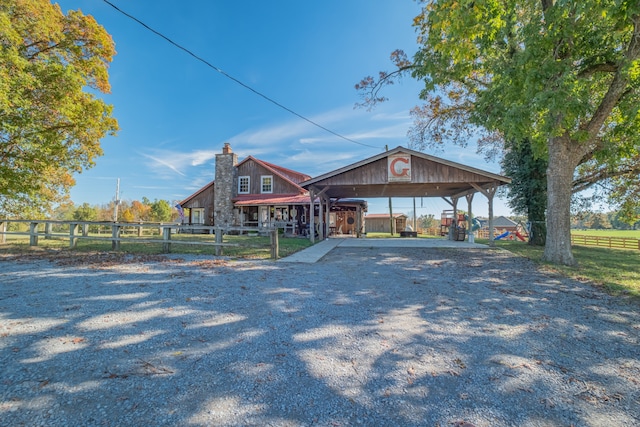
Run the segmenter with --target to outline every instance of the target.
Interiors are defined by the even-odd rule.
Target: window
[[[241,194],[248,194],[250,191],[250,177],[248,176],[240,176],[238,182],[238,193]]]
[[[272,193],[273,191],[273,180],[272,176],[261,176],[261,193]]]
[[[204,224],[204,209],[202,208],[193,208],[191,214],[192,214],[192,218],[191,219],[193,224]]]

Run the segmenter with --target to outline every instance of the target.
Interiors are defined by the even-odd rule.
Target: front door
[[[269,207],[267,206],[260,206],[259,209],[259,219],[260,217],[259,226],[260,228],[269,227]]]

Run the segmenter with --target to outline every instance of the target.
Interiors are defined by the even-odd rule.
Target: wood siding
[[[301,193],[300,188],[284,179],[280,176],[251,160],[238,165],[238,177],[246,176],[250,176],[250,185],[249,194],[265,194],[261,192],[261,176],[270,176],[273,178],[272,185],[273,185],[272,192],[267,194],[296,194]]]
[[[432,161],[412,156],[411,163],[411,183],[431,183],[445,184],[454,183],[466,183],[470,182],[479,183],[488,182],[487,177],[475,173]],[[368,164],[326,179],[321,181],[321,185],[329,185],[334,186],[358,184],[355,185],[384,185],[389,184],[387,165],[387,159],[383,158]]]
[[[194,196],[187,202],[182,205],[183,209],[195,209],[202,208],[204,209],[205,225],[215,225],[213,220],[214,204],[214,185],[210,185]],[[185,223],[191,223],[193,218],[185,216]]]

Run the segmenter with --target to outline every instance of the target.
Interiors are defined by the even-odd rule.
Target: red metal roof
[[[235,205],[239,206],[260,205],[278,205],[301,204],[310,204],[310,195],[292,194],[248,194],[246,195],[240,195],[233,199]]]

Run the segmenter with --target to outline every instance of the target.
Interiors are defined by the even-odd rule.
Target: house
[[[513,232],[517,231],[518,224],[510,219],[504,216],[499,216],[493,219],[493,224],[496,230],[503,231],[508,231]],[[488,223],[488,219],[484,218],[477,218],[480,223],[482,228],[486,228]]]
[[[179,203],[185,213],[184,224],[235,227],[282,228],[288,235],[308,235],[310,213],[312,208],[311,199],[308,191],[299,184],[312,178],[308,175],[249,156],[240,162],[228,143],[225,143],[221,154],[216,154],[215,165],[215,179]],[[323,230],[323,236],[333,232],[343,234],[355,234],[355,212],[366,212],[366,200],[334,200],[331,205],[327,230]],[[320,210],[319,201],[313,201],[313,215],[318,218]],[[319,224],[320,220],[316,219],[313,224]]]
[[[396,234],[406,229],[408,216],[401,213],[394,213],[393,216],[394,221],[393,222],[394,229],[390,231],[391,223],[389,214],[369,214],[365,216],[365,224],[367,232],[380,232]]]

